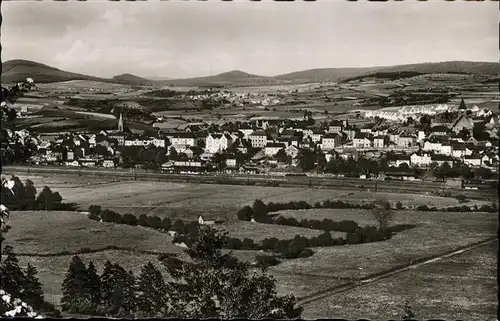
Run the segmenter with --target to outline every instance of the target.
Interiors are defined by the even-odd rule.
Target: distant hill
[[[67,81],[72,80],[84,80],[101,81],[100,78],[60,70],[56,68],[32,61],[24,60],[10,60],[2,63],[1,83],[14,83],[23,81],[28,77],[33,78],[38,83]]]
[[[152,85],[150,84],[181,86],[247,86],[270,85],[288,83],[306,83],[324,81],[345,81],[353,78],[358,79],[365,77],[390,77],[393,73],[396,78],[402,75],[417,74],[448,73],[463,73],[483,76],[487,75],[500,76],[500,64],[493,62],[480,62],[458,61],[431,63],[425,63],[391,66],[352,68],[333,68],[313,69],[293,72],[272,77],[268,77],[251,74],[241,71],[235,70],[211,76],[182,79],[172,79],[164,80],[144,78],[129,74],[122,74],[109,79],[69,72],[39,63],[26,60],[11,60],[3,63],[1,79],[2,83],[10,83],[19,82],[29,77],[33,78],[37,83],[56,82],[75,80],[85,80],[132,85]]]
[[[271,77],[267,77],[250,74],[237,70],[231,71],[212,76],[192,78],[182,79],[175,79],[162,82],[164,84],[182,86],[222,86],[227,85],[240,86],[263,85],[279,84],[281,81]]]
[[[116,76],[111,79],[97,77],[81,74],[64,71],[50,66],[32,61],[15,59],[3,62],[2,66],[1,83],[9,84],[24,81],[28,76],[34,79],[36,83],[40,83],[59,82],[75,80],[84,80],[132,85],[148,84],[152,82],[152,81],[132,75],[127,74]]]
[[[366,72],[348,77],[342,79],[345,81],[359,79],[367,77],[386,78],[399,78],[412,77],[412,75],[425,74],[467,74],[481,76],[495,76],[500,75],[500,64],[492,62],[479,62],[457,61],[449,61],[451,62],[428,63],[401,65],[381,68],[371,72]]]
[[[275,76],[275,79],[294,82],[334,81],[345,80],[352,78],[361,78],[364,76],[376,76],[375,73],[382,75],[390,73],[396,73],[407,74],[407,72],[412,72],[421,74],[440,73],[462,73],[486,76],[487,75],[500,75],[500,64],[493,62],[448,61],[450,62],[424,63],[390,66],[351,68],[335,68],[313,69],[301,71]]]
[[[154,81],[152,80],[140,77],[130,74],[121,74],[123,75],[118,75],[113,77],[111,80],[121,84],[137,85],[141,84],[146,85],[150,85],[154,83]]]

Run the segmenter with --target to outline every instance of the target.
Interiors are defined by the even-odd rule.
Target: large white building
[[[231,147],[233,143],[233,139],[229,134],[225,133],[223,134],[209,134],[206,139],[205,146],[205,152],[210,153],[214,153],[221,152]]]
[[[253,148],[263,148],[266,146],[267,142],[267,134],[264,132],[266,131],[256,131],[254,132],[248,136],[250,140],[251,144]]]

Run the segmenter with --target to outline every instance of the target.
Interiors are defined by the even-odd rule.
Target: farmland
[[[368,202],[381,198],[387,199],[393,202],[400,201],[404,206],[414,204],[440,207],[456,206],[460,204],[457,199],[449,197],[440,197],[422,194],[409,194],[385,193],[361,191],[351,191],[328,189],[314,189],[294,187],[281,187],[204,184],[140,181],[120,181],[109,179],[102,180],[101,176],[97,177],[83,176],[79,178],[81,186],[75,185],[74,179],[57,176],[18,175],[21,180],[31,179],[36,186],[50,185],[57,189],[67,203],[76,203],[82,210],[86,210],[89,205],[99,205],[123,214],[130,213],[138,216],[144,214],[175,219],[180,218],[187,220],[193,220],[202,214],[205,218],[216,217],[232,220],[235,214],[241,207],[252,204],[256,199],[260,199],[266,203],[271,202],[285,202],[302,200],[312,204],[328,200],[341,200],[359,203]],[[466,205],[471,206],[476,203],[480,205],[485,202],[472,200]],[[95,182],[94,188],[88,188]]]
[[[61,176],[25,176],[20,179],[30,178],[38,188],[46,184],[62,195],[65,201],[75,203],[84,211],[92,204],[124,213],[156,215],[173,219],[194,220],[201,214],[205,219],[220,218],[227,220],[220,228],[228,231],[230,236],[242,239],[249,238],[257,242],[272,236],[282,239],[292,239],[296,234],[307,237],[317,236],[321,231],[295,227],[237,221],[234,215],[241,206],[252,204],[255,199],[261,199],[266,203],[304,200],[310,203],[331,199],[366,201],[378,198],[386,198],[392,201],[409,202],[413,196],[415,202],[437,206],[457,205],[456,199],[424,195],[390,194],[369,192],[257,186],[238,186],[100,179],[100,183],[92,176],[83,176],[78,180]],[[496,236],[497,215],[485,213],[417,212],[406,210],[396,212],[393,224],[397,233],[390,239],[382,242],[362,244],[313,248],[315,254],[311,257],[286,260],[268,270],[278,280],[278,291],[303,297],[362,278],[454,250]],[[14,212],[11,216],[12,229],[7,235],[7,243],[14,245],[15,251],[21,254],[21,264],[30,262],[38,268],[49,300],[57,304],[60,297],[60,285],[72,253],[87,249],[99,251],[80,255],[84,260],[93,259],[100,269],[107,259],[120,263],[127,269],[137,271],[148,259],[158,264],[156,257],[145,251],[181,253],[181,248],[173,245],[169,236],[146,228],[95,222],[76,212],[58,212],[36,211],[32,212]],[[279,212],[282,216],[311,219],[353,220],[361,225],[376,225],[368,210],[338,209],[311,209]],[[246,260],[253,260],[258,251],[234,251],[236,257]],[[322,317],[337,315],[335,311],[319,309],[316,314],[307,311],[306,317]],[[399,309],[399,301],[393,301],[391,309]],[[398,287],[399,281],[392,281],[391,286]],[[388,300],[382,298],[376,304],[382,304]],[[333,232],[331,236],[338,237],[341,233]],[[432,276],[441,279],[447,274]],[[336,309],[329,305],[323,309]],[[343,304],[348,305],[350,300],[345,300]],[[345,309],[356,309],[350,305]],[[56,255],[46,257],[40,255]]]
[[[498,242],[494,242],[471,251],[412,269],[395,276],[311,303],[305,306],[303,317],[310,319],[328,316],[332,318],[340,318],[348,316],[353,319],[395,319],[400,318],[405,300],[409,301],[416,315],[416,319],[452,319],[475,320],[494,320],[498,302],[497,296],[496,267],[496,254],[498,250]]]

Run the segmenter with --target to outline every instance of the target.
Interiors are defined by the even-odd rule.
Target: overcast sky
[[[167,2],[90,2],[10,1],[2,3],[3,24],[1,32],[2,60],[19,59],[33,60],[65,70],[104,77],[125,73],[146,77],[150,76],[183,78],[210,75],[237,69],[256,74],[269,76],[312,68],[353,67],[453,60],[498,61],[498,4],[491,1],[479,2],[454,1],[419,2],[413,1],[378,3],[337,1],[278,3],[269,1],[257,2],[244,1],[224,2],[213,0],[203,2],[171,0]]]

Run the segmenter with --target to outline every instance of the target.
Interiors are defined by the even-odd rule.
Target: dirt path
[[[463,253],[491,243],[499,239],[496,237],[463,247],[459,249],[426,259],[420,262],[405,266],[373,276],[368,276],[359,280],[355,283],[351,283],[324,290],[299,298],[298,305],[303,306],[330,296],[338,294],[363,286],[403,273],[409,270],[417,268],[424,265],[431,264],[446,258],[458,255]]]

